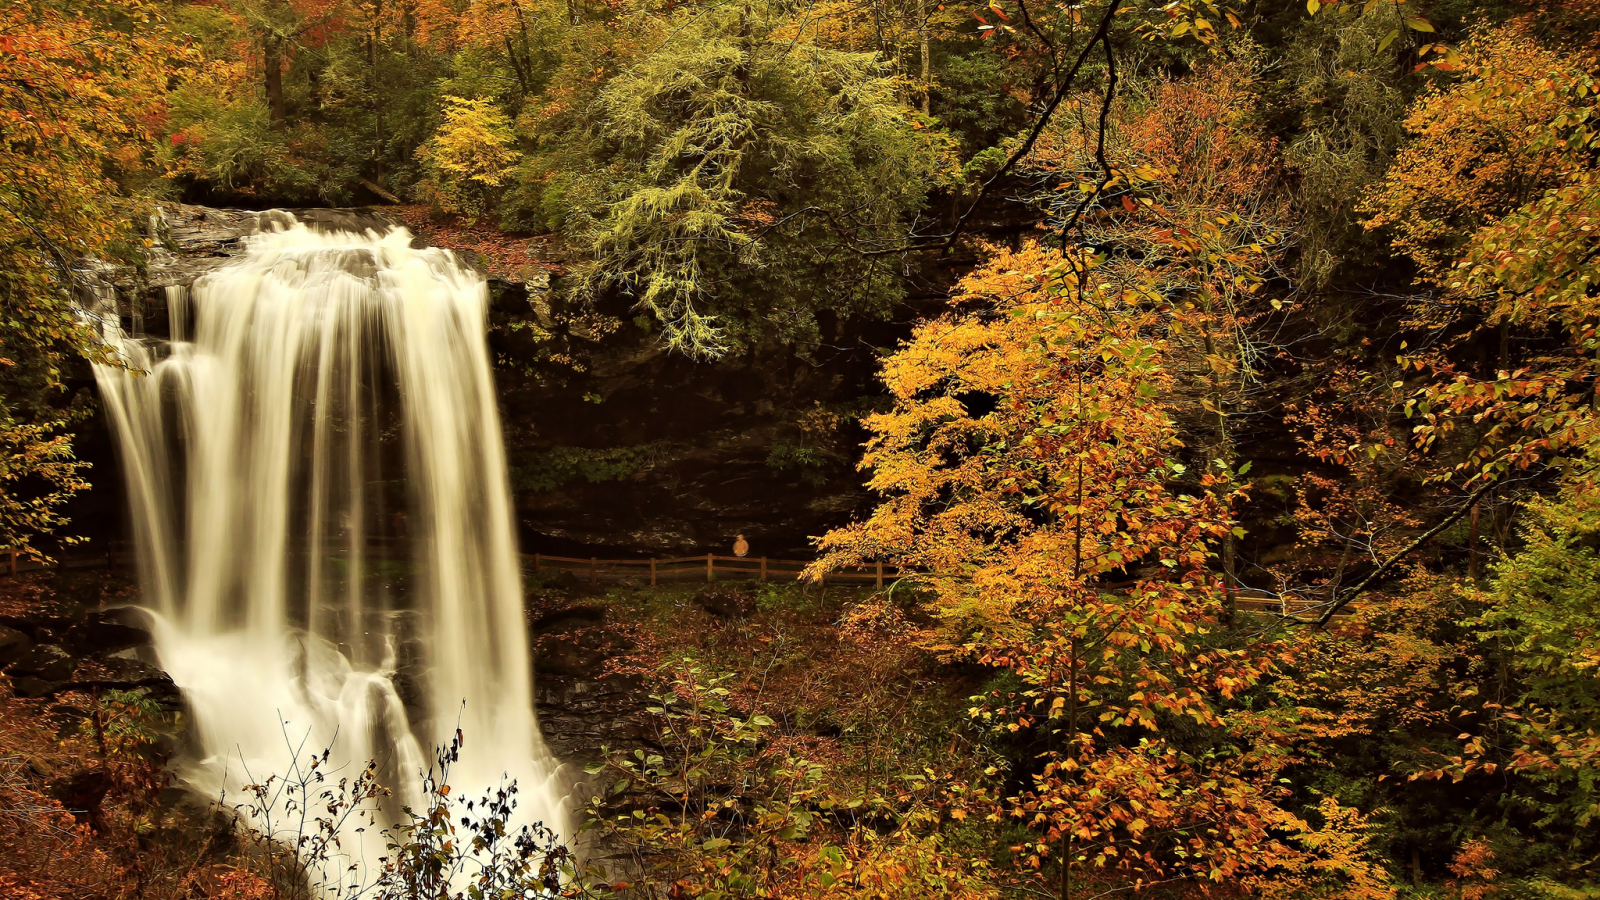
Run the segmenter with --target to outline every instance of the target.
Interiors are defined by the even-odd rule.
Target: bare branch
[[[1499,480],[1486,483],[1467,498],[1467,502],[1438,523],[1391,556],[1350,590],[1339,592],[1327,605],[1320,616],[1315,619],[1304,619],[1293,616],[1284,616],[1290,624],[1310,624],[1319,628],[1324,626],[1342,610],[1388,573],[1401,561],[1462,519],[1486,496],[1501,484]]]

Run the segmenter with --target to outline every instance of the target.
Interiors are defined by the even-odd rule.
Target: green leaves
[[[562,179],[583,179],[589,190],[571,193],[566,219],[585,226],[570,236],[588,246],[593,259],[577,271],[580,294],[591,297],[617,289],[658,322],[669,348],[703,359],[766,340],[817,342],[816,314],[882,315],[905,288],[890,262],[862,253],[906,242],[910,223],[948,162],[949,144],[919,122],[902,102],[893,70],[874,54],[847,52],[823,46],[772,36],[800,26],[732,4],[645,19],[639,40],[655,48],[599,89],[593,117],[584,125],[583,159],[568,161]]]
[[[608,767],[629,776],[615,783],[606,797],[592,799],[586,828],[600,831],[611,846],[626,849],[648,862],[652,881],[684,886],[692,896],[752,897],[780,895],[779,886],[804,876],[795,862],[818,819],[814,809],[861,806],[860,797],[842,805],[826,789],[827,766],[796,756],[763,751],[763,732],[776,725],[771,717],[757,713],[744,718],[732,713],[726,675],[713,675],[686,658],[665,664],[656,674],[662,687],[654,695],[663,753],[607,753],[606,762],[589,767],[596,774]],[[839,861],[832,874],[842,870],[843,857],[835,853],[822,858]],[[640,803],[663,804],[646,809],[623,810]]]

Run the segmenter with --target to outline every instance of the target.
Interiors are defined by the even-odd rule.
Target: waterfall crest
[[[172,340],[153,341],[109,334],[128,366],[96,366],[103,399],[115,426],[130,498],[145,600],[157,622],[156,646],[162,665],[185,694],[200,750],[181,767],[181,778],[202,793],[239,798],[242,786],[289,770],[301,755],[331,747],[330,767],[355,772],[377,759],[398,802],[415,803],[432,747],[447,744],[459,725],[466,742],[450,778],[457,792],[475,796],[511,777],[519,783],[518,823],[538,821],[567,837],[555,763],[538,737],[508,481],[485,336],[486,282],[441,249],[413,249],[407,230],[316,232],[287,213],[266,213],[241,259],[198,280],[190,291],[170,293]],[[384,844],[372,830],[350,837],[346,851],[372,865]]]

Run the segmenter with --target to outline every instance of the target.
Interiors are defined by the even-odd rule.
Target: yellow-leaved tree
[[[162,89],[188,56],[169,41],[156,8],[139,0],[18,0],[0,7],[0,543],[40,556],[31,540],[65,525],[59,506],[85,486],[64,427],[85,408],[66,392],[66,370],[79,356],[99,353],[91,332],[77,314],[77,294],[82,291],[84,258],[137,255],[128,231],[135,214],[126,197],[153,155],[153,134],[162,114]]]
[[[430,140],[420,148],[417,154],[427,173],[418,188],[419,194],[437,210],[475,220],[487,211],[510,175],[519,156],[514,147],[515,139],[509,118],[488,99],[448,96],[444,98],[443,122]]]
[[[934,653],[998,669],[1003,685],[973,699],[972,718],[1002,740],[1021,742],[1030,760],[1021,788],[996,804],[994,815],[1022,827],[1029,837],[1016,849],[1025,864],[1059,879],[1063,897],[1077,878],[1238,880],[1291,869],[1307,882],[1344,878],[1351,866],[1321,870],[1313,863],[1339,845],[1284,808],[1281,782],[1291,734],[1241,702],[1273,674],[1282,646],[1234,642],[1219,625],[1226,603],[1215,550],[1236,529],[1229,509],[1236,489],[1223,467],[1188,480],[1173,410],[1169,308],[1154,284],[1115,274],[1088,252],[1062,253],[1033,245],[999,252],[960,285],[957,313],[926,323],[886,362],[883,375],[894,408],[866,420],[871,434],[863,464],[882,499],[871,517],[826,535],[813,573],[879,559],[920,570],[909,579],[921,614],[932,620],[919,637]],[[856,612],[861,617],[906,615],[891,599],[879,598]]]

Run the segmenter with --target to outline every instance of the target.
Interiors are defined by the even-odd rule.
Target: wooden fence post
[[[597,558],[591,557],[591,565],[590,569],[591,579],[590,578],[591,585],[597,584]]]
[[[706,578],[708,583],[714,582],[714,569],[713,554],[708,553],[706,559]]]
[[[883,563],[879,560],[875,565],[876,586],[880,588],[883,586]]]
[[[535,568],[535,574],[537,575],[541,570],[541,556],[538,552],[534,554]]]
[[[767,579],[767,557],[763,556],[760,560],[760,581],[765,582]]]
[[[649,561],[650,569],[650,583],[652,587],[657,585],[657,561],[653,558]]]
[[[18,553],[16,548],[9,548],[9,560],[8,565],[10,576],[16,576],[18,569]]]

